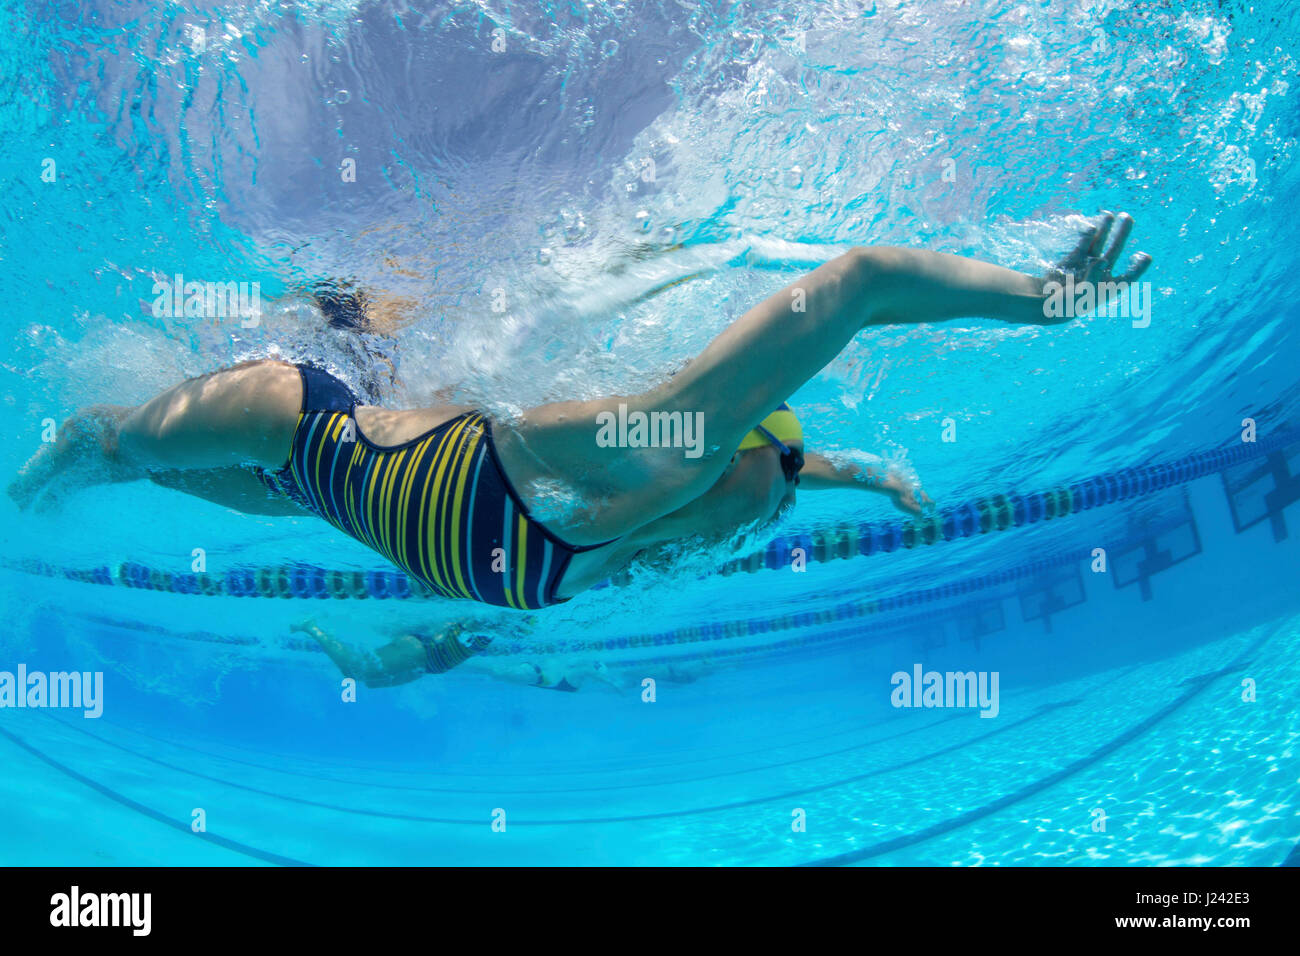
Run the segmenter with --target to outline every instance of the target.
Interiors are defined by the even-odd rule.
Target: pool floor
[[[1166,658],[1004,696],[998,720],[983,720],[973,711],[904,710],[874,724],[826,722],[763,728],[770,713],[790,713],[780,700],[751,714],[754,734],[733,744],[631,756],[619,762],[508,769],[442,768],[437,773],[396,767],[351,766],[226,747],[186,745],[99,721],[34,710],[8,710],[0,727],[0,756],[9,770],[0,780],[0,813],[8,823],[3,858],[8,865],[502,864],[711,865],[867,864],[880,865],[1277,865],[1300,841],[1295,750],[1300,728],[1292,690],[1300,679],[1300,621],[1286,618]],[[1255,681],[1257,700],[1242,700],[1244,678]],[[195,808],[201,808],[205,830],[194,832]]]

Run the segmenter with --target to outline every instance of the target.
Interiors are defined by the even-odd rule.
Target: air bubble
[[[570,243],[576,242],[586,235],[588,227],[581,212],[565,209],[561,211],[562,227],[566,241]]]
[[[613,56],[617,53],[619,47],[618,41],[612,39],[608,39],[601,44],[600,50],[601,54],[605,59]]]

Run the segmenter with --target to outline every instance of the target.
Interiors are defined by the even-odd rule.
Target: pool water
[[[310,517],[248,516],[144,483],[92,487],[36,514],[4,501],[0,671],[102,673],[101,717],[74,708],[0,707],[0,860],[11,865],[492,865],[1271,865],[1300,862],[1300,587],[1300,343],[1297,338],[1296,11],[1282,4],[768,4],[631,4],[27,4],[0,9],[0,171],[5,187],[0,243],[12,346],[0,367],[5,469],[15,473],[53,422],[90,403],[137,403],[184,377],[255,356],[313,359],[394,407],[460,401],[505,417],[541,401],[626,393],[663,380],[748,307],[852,244],[922,245],[1030,271],[1044,268],[1098,209],[1126,210],[1137,220],[1130,248],[1152,254],[1150,324],[1094,315],[1051,329],[969,320],[865,333],[793,397],[811,449],[857,462],[872,454],[917,477],[940,506],[940,522],[915,527],[874,494],[806,491],[778,527],[729,548],[687,552],[674,573],[645,567],[529,619],[428,597],[371,552]],[[347,699],[337,668],[294,627],[308,619],[360,649],[465,619],[498,635],[488,654],[455,672]],[[261,321],[157,314],[154,282],[176,276],[259,285]],[[997,700],[981,706],[899,706],[896,674],[996,674]],[[320,283],[383,291],[385,321],[367,332],[330,326],[303,294]],[[501,679],[528,666],[589,677],[567,694]]]

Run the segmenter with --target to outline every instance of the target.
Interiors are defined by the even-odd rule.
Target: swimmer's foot
[[[94,484],[126,480],[143,476],[132,473],[117,460],[117,427],[123,417],[132,410],[128,407],[101,405],[81,410],[61,426],[54,441],[43,444],[22,468],[6,490],[20,509],[48,510],[65,493]]]
[[[21,469],[8,486],[7,493],[20,509],[25,510],[31,507],[41,492],[64,466],[60,460],[62,449],[55,443],[43,444]]]

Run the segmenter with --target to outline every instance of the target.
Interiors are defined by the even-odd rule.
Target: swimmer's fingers
[[[1088,260],[1089,256],[1089,250],[1092,246],[1095,230],[1090,228],[1082,233],[1076,246],[1057,261],[1053,271],[1058,270],[1063,273],[1077,273]]]
[[[935,503],[923,490],[918,488],[915,493],[916,510],[915,514],[919,517],[929,514],[933,514],[937,507]]]
[[[1121,213],[1115,223],[1114,229],[1109,246],[1100,256],[1108,272],[1113,269],[1126,242],[1131,232],[1134,222],[1133,218],[1126,213]]]
[[[926,511],[933,510],[935,504],[922,489],[904,488],[894,496],[894,504],[900,510],[914,517],[921,517]]]
[[[1134,221],[1127,212],[1117,215],[1103,210],[1099,224],[1084,231],[1074,249],[1058,263],[1058,269],[1084,280],[1105,280],[1112,277],[1116,265],[1131,234]],[[1128,269],[1120,276],[1114,277],[1114,281],[1131,283],[1139,278],[1152,262],[1151,256],[1140,252],[1130,257]]]
[[[1113,276],[1114,269],[1134,224],[1133,218],[1126,213],[1121,213],[1110,244],[1102,258],[1105,268],[1105,274]],[[1139,251],[1129,259],[1129,268],[1121,275],[1114,278],[1116,282],[1127,283],[1135,282],[1147,269],[1152,261],[1152,257]]]
[[[1117,278],[1117,282],[1131,283],[1136,281],[1149,267],[1153,261],[1151,256],[1145,253],[1139,252],[1132,256],[1128,270],[1122,275]]]
[[[1094,229],[1091,240],[1086,254],[1089,259],[1101,256],[1106,240],[1115,221],[1115,217],[1113,213],[1103,210],[1101,214],[1101,221]]]
[[[1115,219],[1114,215],[1108,211],[1103,211],[1099,223],[1083,230],[1075,247],[1058,261],[1056,269],[1081,279],[1087,279],[1102,259],[1101,253],[1105,247],[1106,240]]]

